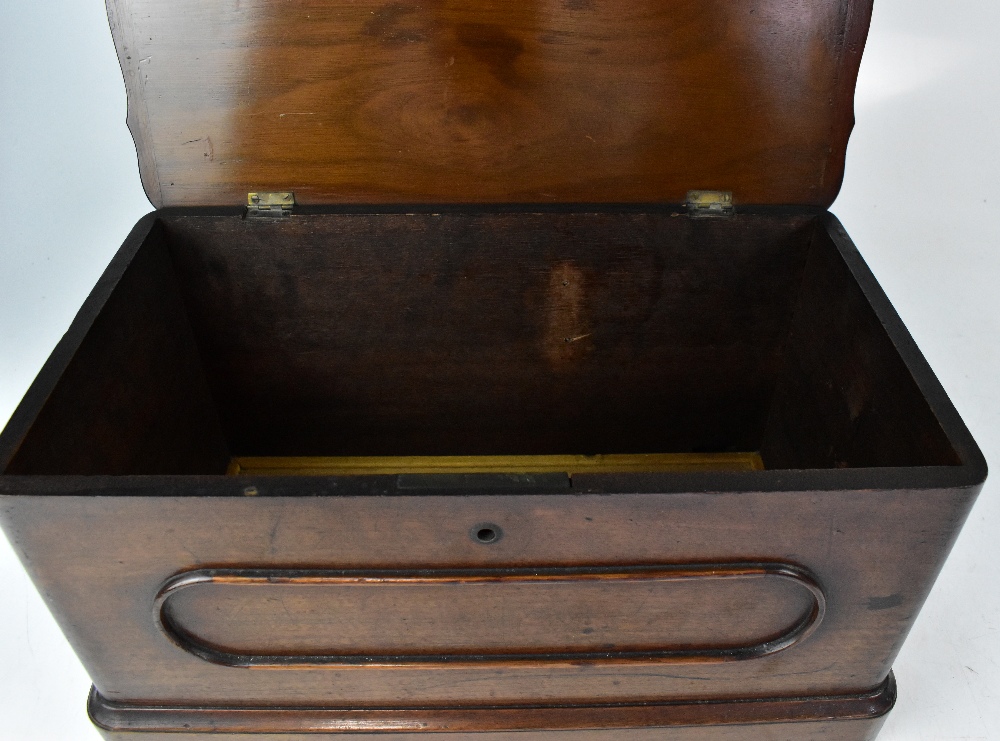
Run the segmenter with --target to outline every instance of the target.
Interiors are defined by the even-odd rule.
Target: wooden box
[[[855,78],[871,11],[868,0],[734,3],[725,0],[498,2],[108,0],[145,187],[157,210],[137,224],[0,437],[0,522],[94,681],[89,713],[108,739],[318,739],[356,733],[375,738],[861,741],[875,736],[896,695],[890,667],[987,474],[981,453],[842,227],[828,212],[842,177]]]

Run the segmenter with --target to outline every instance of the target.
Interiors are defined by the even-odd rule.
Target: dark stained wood
[[[291,217],[274,224],[229,217],[163,217],[180,284],[231,450],[238,455],[448,455],[646,453],[756,450],[815,221],[811,214],[774,217],[743,215],[731,220],[693,220],[661,212],[605,212],[573,213],[317,214]]]
[[[886,333],[882,321],[852,273],[849,264],[834,245],[831,231],[819,230],[809,256],[784,354],[785,369],[779,380],[760,450],[766,466],[774,468],[833,467],[840,468],[923,464],[944,466],[957,465],[961,462],[927,403],[922,403],[923,393],[894,346],[885,341]],[[847,245],[848,257],[859,259],[852,245]]]
[[[113,702],[92,691],[88,710],[108,740],[159,738],[158,732],[172,731],[171,738],[195,739],[197,733],[212,733],[214,738],[236,738],[228,733],[255,732],[254,738],[291,739],[290,734],[309,734],[298,738],[343,738],[343,732],[365,732],[365,738],[398,738],[401,731],[417,732],[422,739],[500,740],[566,738],[566,731],[579,740],[612,739],[686,741],[756,741],[763,737],[779,741],[868,741],[874,737],[896,699],[895,683],[891,675],[879,688],[867,693],[813,698],[771,698],[749,702],[739,701],[600,706],[557,706],[526,708],[455,708],[339,710],[325,709],[159,707]]]
[[[223,474],[232,455],[283,456],[454,456],[709,453],[760,450],[767,469],[954,466],[962,460],[854,276],[842,253],[816,215],[745,213],[726,220],[694,220],[662,211],[625,210],[573,212],[314,213],[263,223],[233,215],[162,215],[15,451],[8,474]]]
[[[68,363],[26,436],[21,440],[6,473],[29,473],[43,470],[53,474],[139,474],[194,473],[224,469],[229,456],[167,252],[163,229],[154,227],[114,291],[100,307],[86,340]]]
[[[250,190],[294,190],[302,203],[393,202],[682,202],[688,189],[731,190],[737,203],[830,205],[840,187],[848,135],[853,124],[853,90],[871,10],[871,0],[735,3],[728,0],[594,0],[508,3],[491,0],[296,0],[292,1],[108,0],[108,10],[129,96],[129,124],[136,140],[144,186],[154,206],[241,204]]]

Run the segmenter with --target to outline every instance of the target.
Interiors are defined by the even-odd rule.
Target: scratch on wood
[[[271,555],[273,555],[277,552],[276,543],[278,533],[282,520],[283,514],[279,512],[272,527],[269,532],[269,550]]]
[[[557,371],[571,369],[590,349],[591,343],[581,341],[591,336],[592,332],[586,332],[585,299],[585,278],[582,270],[571,262],[565,261],[556,265],[550,272],[546,311],[546,328],[542,336],[543,352],[552,368]]]
[[[200,142],[205,142],[204,152],[203,156],[210,161],[214,161],[214,147],[212,142],[210,136],[206,136],[183,142],[182,146],[184,146]]]

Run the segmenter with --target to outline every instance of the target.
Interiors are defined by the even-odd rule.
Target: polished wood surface
[[[183,481],[175,477],[140,477],[129,496],[90,481],[92,494],[7,495],[0,498],[0,522],[18,553],[30,554],[25,564],[101,694],[110,698],[160,704],[283,705],[349,708],[638,702],[831,694],[866,691],[882,683],[979,488],[897,490],[753,491],[752,480],[739,487],[717,485],[715,492],[509,494],[387,491],[381,496],[352,496],[333,481],[294,477],[295,494],[276,480],[257,479],[258,496],[225,496],[230,477]],[[419,664],[299,667],[252,669],[212,662],[177,645],[157,624],[156,595],[176,575],[198,569],[281,569],[418,570],[432,578],[456,569],[470,571],[619,568],[623,565],[734,563],[764,556],[806,568],[826,595],[826,610],[814,633],[788,648],[739,661],[637,662],[625,658],[557,663],[545,660],[424,667]],[[405,600],[397,592],[391,622],[454,614],[432,593]],[[719,609],[706,619],[705,637],[751,613],[758,589],[742,600],[713,599]],[[628,646],[628,637],[608,622],[618,610],[604,598],[593,603],[591,628],[609,625],[609,654]],[[288,636],[254,628],[253,650],[268,656],[289,651]],[[552,627],[525,621],[509,639],[511,646],[551,640]],[[801,589],[784,592],[777,609],[788,615],[809,608]],[[469,532],[484,521],[499,525],[504,538],[484,545]],[[299,629],[326,619],[335,637],[337,613],[312,616]],[[213,635],[229,619],[238,630],[239,613],[221,612]],[[472,610],[487,611],[494,601],[466,600]],[[468,620],[485,626],[490,615],[474,611]],[[690,609],[671,619],[704,615],[687,600]],[[376,644],[358,639],[353,648],[378,648]],[[383,601],[377,586],[369,587],[376,604]],[[447,640],[446,620],[434,641]],[[88,482],[64,481],[61,487],[88,486]],[[413,625],[414,635],[434,629]],[[759,589],[771,591],[764,576]]]
[[[364,738],[401,738],[400,734],[419,734],[419,738],[459,741],[521,741],[571,739],[578,741],[761,741],[871,741],[897,698],[892,674],[873,691],[849,695],[703,702],[647,703],[636,705],[570,705],[527,708],[496,707],[342,710],[316,708],[193,707],[164,707],[114,702],[92,690],[88,711],[109,741],[142,741],[162,738],[161,733],[171,733],[169,739],[196,740],[201,732],[223,739],[244,738],[241,733],[253,733],[256,740],[345,738],[345,734],[365,733]]]
[[[581,663],[681,665],[749,660],[788,649],[808,638],[822,622],[827,599],[812,575],[790,564],[716,563],[703,565],[398,571],[394,570],[204,569],[178,574],[161,589],[157,601],[161,629],[176,645],[211,663],[259,669],[423,666],[427,668],[538,665],[547,663],[555,669]]]
[[[736,203],[830,205],[839,190],[852,115],[854,85],[871,13],[871,0],[817,0],[813,2],[704,0],[527,0],[509,3],[492,0],[296,0],[278,3],[265,0],[107,0],[108,11],[128,91],[129,124],[136,141],[145,191],[155,206],[242,204],[250,191],[294,191],[300,203],[389,202],[682,202],[689,189],[732,190]]]

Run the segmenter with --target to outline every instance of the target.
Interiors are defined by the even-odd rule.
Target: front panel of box
[[[115,700],[180,703],[407,707],[431,704],[518,704],[684,698],[797,696],[868,690],[880,684],[971,499],[971,490],[899,492],[444,496],[268,497],[266,482],[252,498],[24,497],[3,500],[6,528],[31,570],[102,694]],[[485,525],[502,530],[503,537],[485,544],[475,534]]]

